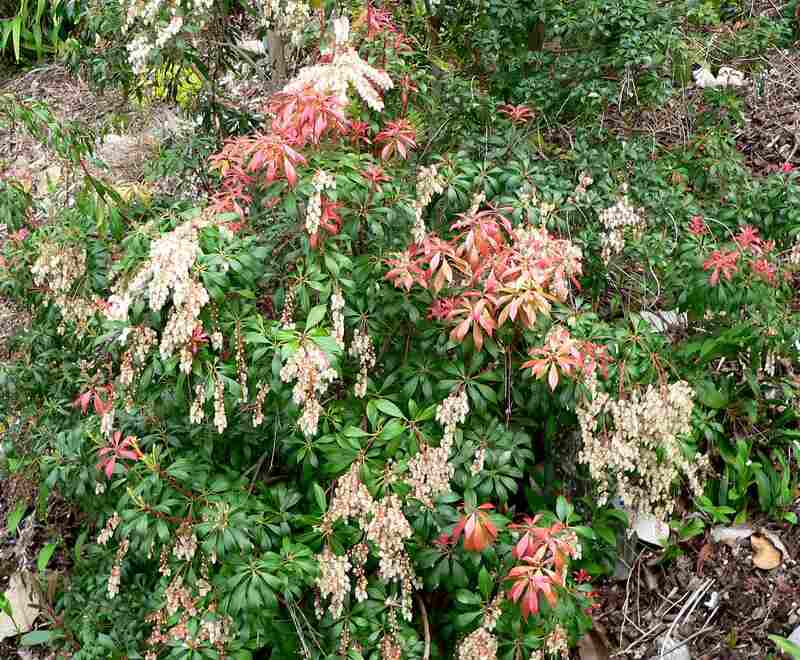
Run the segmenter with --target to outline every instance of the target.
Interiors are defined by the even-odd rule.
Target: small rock
[[[632,528],[641,541],[662,547],[666,545],[670,532],[668,525],[652,516],[643,516],[639,516],[633,521]]]

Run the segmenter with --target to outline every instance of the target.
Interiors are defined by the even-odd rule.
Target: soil
[[[780,527],[770,526],[770,531],[783,542],[788,556],[782,556],[781,566],[769,571],[753,566],[753,551],[749,539],[742,539],[730,545],[724,542],[714,543],[709,532],[681,546],[682,555],[666,564],[659,563],[662,552],[640,547],[626,579],[602,585],[599,589],[599,607],[594,616],[599,629],[605,633],[611,657],[636,659],[658,657],[660,648],[657,640],[670,630],[672,640],[686,641],[692,660],[739,660],[768,658],[775,648],[767,635],[772,634],[788,637],[800,622],[800,526],[787,524]],[[755,522],[751,527],[758,531],[759,525]]]

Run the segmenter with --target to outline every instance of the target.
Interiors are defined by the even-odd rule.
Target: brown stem
[[[431,640],[429,623],[426,606],[422,598],[418,594],[414,594],[421,611],[425,644],[424,649],[423,660],[429,660],[430,658]]]

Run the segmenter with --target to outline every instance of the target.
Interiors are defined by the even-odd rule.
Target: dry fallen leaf
[[[696,571],[699,576],[703,577],[703,569],[705,562],[709,560],[713,556],[714,550],[713,545],[709,543],[705,543],[702,547],[697,556]]]
[[[755,534],[750,537],[750,539],[754,552],[752,560],[755,566],[764,570],[772,570],[778,567],[782,561],[782,553],[774,546],[770,540],[760,535]]]

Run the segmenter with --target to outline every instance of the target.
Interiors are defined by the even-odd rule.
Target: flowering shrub
[[[602,157],[583,140],[572,159],[533,161],[529,131],[539,114],[525,105],[485,101],[490,120],[468,125],[456,148],[438,129],[450,88],[429,99],[430,82],[396,16],[369,3],[351,17],[328,15],[318,54],[265,102],[263,124],[254,133],[229,137],[208,162],[214,189],[202,200],[119,201],[114,224],[97,224],[97,192],[87,186],[54,222],[6,244],[5,293],[36,301],[38,329],[20,340],[31,358],[14,366],[20,401],[74,401],[43,416],[39,438],[43,480],[89,512],[88,543],[63,602],[58,640],[75,658],[94,657],[109,645],[132,657],[250,657],[267,649],[274,657],[475,658],[563,657],[591,624],[590,580],[611,573],[623,512],[669,518],[675,493],[687,480],[691,497],[710,497],[723,507],[731,495],[703,478],[736,464],[728,434],[758,427],[777,439],[796,432],[792,282],[797,273],[796,214],[745,223],[723,203],[678,196],[664,165],[625,145]],[[777,197],[788,207],[797,200],[796,175],[789,173],[748,190],[751,208]],[[676,333],[652,320],[666,306],[686,326]],[[785,515],[783,492],[763,495],[764,511]],[[85,615],[108,625],[86,625]]]

